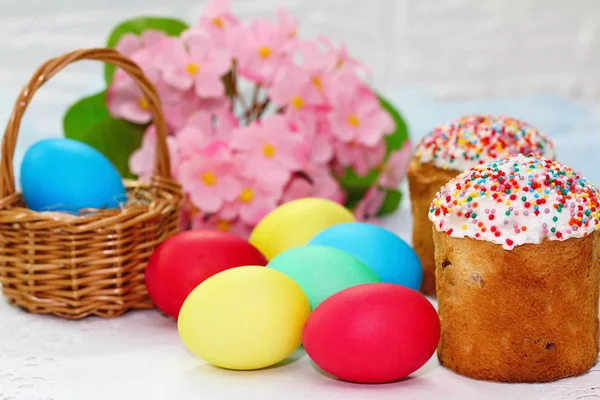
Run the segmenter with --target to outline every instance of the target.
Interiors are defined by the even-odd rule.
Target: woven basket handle
[[[143,73],[139,66],[113,49],[105,48],[93,48],[73,51],[51,59],[42,64],[29,81],[23,88],[16,101],[3,137],[0,169],[1,178],[0,187],[2,198],[16,194],[13,166],[13,160],[16,143],[22,118],[35,92],[54,75],[70,64],[82,60],[95,60],[109,63],[124,70],[139,86],[148,102],[156,130],[157,137],[155,163],[155,174],[164,178],[171,178],[170,163],[167,141],[167,129],[158,94],[154,86]]]

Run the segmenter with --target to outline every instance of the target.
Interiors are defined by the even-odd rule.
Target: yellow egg
[[[319,198],[302,198],[284,204],[274,210],[263,218],[256,226],[252,232],[249,241],[270,260],[280,253],[288,249],[304,245],[308,243],[312,237],[324,229],[337,224],[356,221],[353,214],[347,209],[337,203],[327,199]]]
[[[303,326],[310,313],[309,301],[300,287],[288,276],[278,271],[260,266],[244,266],[226,270],[207,279],[192,291],[183,304],[178,319],[179,334],[185,346],[193,353],[209,363],[222,368],[238,370],[251,370],[267,367],[282,361],[291,354],[301,345]]]

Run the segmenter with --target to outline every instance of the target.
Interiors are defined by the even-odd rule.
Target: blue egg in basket
[[[56,211],[72,213],[77,213],[84,209],[105,209],[118,208],[120,203],[126,201],[126,190],[118,170],[113,165],[104,155],[94,148],[82,142],[66,138],[53,138],[39,141],[28,148],[22,160],[20,176],[21,188],[26,206],[30,209],[36,211]]]

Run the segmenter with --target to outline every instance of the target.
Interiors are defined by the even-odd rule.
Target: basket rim
[[[47,222],[52,223],[54,228],[67,227],[74,233],[80,231],[87,231],[104,227],[114,227],[124,223],[123,219],[132,220],[140,218],[144,220],[159,216],[168,208],[180,209],[184,203],[184,196],[179,183],[172,179],[154,176],[150,183],[137,180],[123,179],[127,188],[137,188],[142,187],[152,193],[152,200],[146,204],[128,204],[123,207],[103,210],[90,210],[87,214],[79,215],[58,211],[35,211],[23,206],[14,206],[15,203],[22,199],[22,195],[20,191],[0,199],[0,224],[7,223],[34,223]],[[47,225],[38,229],[48,229]]]

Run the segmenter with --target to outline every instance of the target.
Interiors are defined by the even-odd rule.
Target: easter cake
[[[438,303],[441,329],[438,357],[442,365],[460,374],[478,379],[509,382],[544,382],[584,373],[594,365],[598,355],[598,320],[600,245],[600,219],[599,190],[574,170],[555,161],[531,154],[514,156],[474,167],[460,174],[442,187],[430,205],[428,215],[433,224]]]
[[[530,125],[511,117],[486,115],[467,115],[452,120],[436,127],[418,143],[407,173],[413,218],[412,244],[421,262],[423,270],[423,282],[420,290],[425,294],[435,296],[436,291],[435,276],[435,268],[431,228],[431,224],[427,217],[430,204],[439,188],[461,172],[473,166],[509,156],[532,153],[541,155],[554,160],[554,145],[550,140]]]

